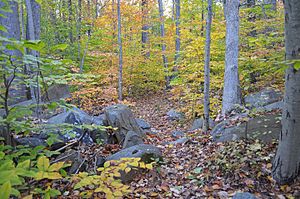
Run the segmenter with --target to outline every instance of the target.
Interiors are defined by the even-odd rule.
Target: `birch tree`
[[[226,10],[229,12],[226,12],[226,43],[225,64],[224,87],[223,93],[222,110],[222,114],[225,114],[229,112],[234,108],[236,104],[241,104],[241,95],[239,78],[238,71],[238,61],[239,47],[238,49],[239,41],[239,0],[226,0]]]
[[[205,55],[205,64],[204,68],[205,72],[204,87],[204,118],[203,129],[204,131],[208,131],[209,129],[209,120],[210,114],[209,116],[210,106],[209,92],[210,84],[210,52],[211,38],[211,34],[212,14],[212,0],[208,0],[208,6],[207,10],[208,10],[206,25],[206,36]]]
[[[280,184],[291,183],[300,173],[300,138],[299,134],[300,124],[300,72],[299,65],[297,66],[292,63],[286,71],[285,80],[285,90],[284,103],[282,115],[282,130],[279,137],[279,143],[276,155],[273,163],[272,174],[274,179]],[[284,5],[285,11],[285,57],[287,61],[299,60],[300,58],[300,18],[300,0],[286,0]],[[295,62],[299,64],[299,61]]]

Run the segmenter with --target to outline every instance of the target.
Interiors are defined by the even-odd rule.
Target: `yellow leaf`
[[[103,171],[104,169],[105,168],[101,167],[96,170],[98,171]]]
[[[144,162],[140,162],[140,163],[139,167],[142,168],[146,168],[146,166]]]
[[[33,197],[32,193],[31,195],[28,195],[22,198],[23,199],[32,199]]]
[[[153,165],[151,164],[147,164],[145,165],[147,169],[152,170],[153,169]]]
[[[65,162],[58,162],[53,164],[49,167],[48,171],[57,171],[63,167],[64,163]]]
[[[106,168],[110,166],[110,162],[105,162],[104,164],[104,168]]]
[[[129,173],[131,170],[130,166],[129,168],[128,166],[125,170],[126,173]]]
[[[123,195],[124,194],[120,191],[116,191],[112,194],[117,197],[122,197]]]
[[[47,157],[43,156],[42,156],[38,158],[37,162],[37,166],[40,171],[47,171],[48,167],[49,169],[50,164],[49,159]]]
[[[57,172],[49,172],[48,177],[48,179],[53,179],[51,180],[60,179],[63,177]]]

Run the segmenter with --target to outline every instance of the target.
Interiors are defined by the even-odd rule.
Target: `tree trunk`
[[[166,52],[165,35],[164,17],[164,13],[163,4],[162,0],[158,0],[159,12],[160,16],[160,20],[161,24],[160,27],[162,42],[162,55],[163,63],[165,70],[166,76],[165,74],[166,85],[167,90],[170,86],[170,78],[168,74],[168,61],[166,56]]]
[[[178,61],[180,54],[180,0],[175,0],[176,16],[175,20],[177,21],[175,23],[176,27],[176,31],[175,48],[175,59],[174,64],[175,64],[174,68],[174,72],[177,72],[178,70]]]
[[[27,11],[27,28],[26,32],[27,36],[27,40],[39,40],[40,38],[40,5],[34,0],[25,0]],[[36,79],[36,85],[31,86],[30,91],[31,89],[31,98],[37,102],[38,103],[40,102],[41,98],[41,92],[39,84],[39,77],[40,73],[39,69],[38,62],[32,64],[30,70],[33,77],[31,77]],[[36,51],[32,50],[28,53],[35,57],[39,57],[39,53]]]
[[[238,47],[239,43],[239,0],[226,0],[226,10],[231,11],[226,13],[226,43],[225,66],[224,85],[223,96],[222,113],[225,114],[229,112],[234,108],[236,104],[241,104],[241,95],[239,79],[238,70],[238,57],[239,51]]]
[[[205,56],[205,64],[204,68],[205,72],[204,93],[204,118],[203,129],[205,132],[209,130],[209,120],[210,114],[209,116],[210,106],[209,90],[210,86],[210,52],[211,38],[211,34],[212,14],[212,0],[208,0],[208,10],[206,26],[206,37]]]
[[[277,0],[272,0],[272,9],[273,11],[277,11]]]
[[[117,0],[117,5],[118,23],[118,36],[119,54],[119,71],[118,88],[118,98],[121,102],[123,99],[123,79],[122,81],[123,73],[123,56],[122,43],[121,26],[121,17],[120,4],[120,0]]]
[[[6,87],[3,89],[1,84],[1,89],[5,90],[4,95],[1,91],[1,103],[5,110],[4,118],[8,117],[9,111],[9,104],[13,104],[26,99],[26,90],[24,84],[20,84],[20,79],[15,80],[15,75],[11,74],[8,78],[6,75],[1,76],[3,85]],[[11,12],[5,12],[4,10],[0,9],[0,25],[6,28],[6,32],[0,30],[0,36],[2,37],[9,38],[17,40],[20,40],[21,35],[20,28],[19,16],[18,11],[18,3],[15,1],[10,1],[6,4],[10,7]],[[1,64],[1,68],[5,70],[15,68],[19,68],[20,60],[23,54],[18,50],[4,50],[5,54],[12,57],[11,60],[16,67],[4,65]],[[0,137],[3,137],[6,144],[11,145],[15,144],[13,137],[10,132],[10,124],[6,122],[6,125],[0,126]],[[5,7],[6,3],[0,0],[0,6],[1,8]],[[1,44],[5,47],[8,43]],[[17,96],[20,99],[16,99]],[[12,86],[15,87],[13,90]],[[10,62],[7,60],[8,64]]]
[[[80,44],[81,40],[81,29],[82,13],[82,7],[81,2],[82,4],[81,0],[78,0],[77,17],[76,29],[77,35],[78,52],[76,53],[78,53],[77,58],[78,62],[80,62],[81,58],[81,42]]]
[[[69,38],[70,44],[73,44],[73,26],[72,22],[73,14],[72,4],[72,0],[68,0],[68,7],[69,15],[68,19],[69,23]]]
[[[300,173],[300,138],[299,134],[300,124],[300,70],[295,68],[293,64],[286,70],[285,81],[285,91],[284,104],[282,116],[282,130],[280,136],[277,152],[273,163],[272,174],[274,179],[280,184],[291,183]],[[285,0],[285,38],[286,60],[299,60],[300,56],[299,52],[300,46],[300,0]]]
[[[148,16],[148,0],[142,0],[142,24],[143,22],[142,29],[142,50],[143,50],[142,54],[147,58],[151,57],[150,56],[149,47],[149,33]]]

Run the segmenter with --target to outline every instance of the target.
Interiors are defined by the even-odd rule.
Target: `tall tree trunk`
[[[148,16],[148,0],[142,0],[142,6],[141,4],[142,10],[142,21],[143,25],[142,26],[142,50],[143,50],[142,54],[147,58],[151,57],[150,56],[149,47],[149,33]]]
[[[204,118],[203,129],[205,132],[209,130],[209,120],[210,114],[209,116],[210,106],[209,90],[210,86],[210,52],[211,38],[211,34],[212,14],[212,0],[208,0],[208,11],[206,25],[206,36],[205,55],[205,64],[204,68],[205,72],[204,91]]]
[[[123,75],[123,56],[122,43],[121,26],[121,17],[120,4],[120,0],[117,0],[117,5],[118,23],[118,36],[119,54],[119,71],[118,88],[118,98],[120,101],[123,100],[123,79],[122,81]]]
[[[166,52],[165,35],[164,17],[164,11],[163,4],[162,0],[158,0],[159,12],[160,16],[160,20],[161,24],[160,27],[162,42],[162,57],[165,70],[166,76],[165,74],[166,85],[167,90],[170,86],[170,76],[168,74],[168,61],[166,56]]]
[[[78,48],[78,52],[77,59],[79,63],[81,60],[81,29],[82,13],[82,1],[80,0],[78,0],[77,15],[77,19],[76,28],[77,36],[78,44],[77,42]]]
[[[239,42],[239,0],[226,0],[226,9],[229,12],[226,12],[226,43],[225,66],[224,85],[223,96],[222,113],[225,114],[232,110],[236,104],[241,104],[241,95],[239,79],[238,70],[238,60],[239,48],[238,49]]]
[[[200,34],[202,38],[204,35],[204,0],[202,0],[201,9],[201,34]]]
[[[175,25],[176,23],[176,31],[175,48],[175,58],[174,65],[175,63],[174,70],[176,73],[178,70],[178,61],[180,54],[180,0],[175,0],[176,15],[176,19],[174,20],[176,20]]]
[[[273,163],[272,174],[274,179],[280,184],[291,183],[300,173],[300,138],[299,134],[300,124],[300,69],[296,68],[293,64],[286,70],[285,81],[285,89],[284,104],[282,116],[282,130],[280,134],[278,149]],[[300,56],[299,52],[300,46],[300,0],[285,0],[284,9],[285,7],[285,48],[286,52],[285,54],[286,60],[299,60]]]
[[[40,10],[40,5],[34,0],[25,0],[27,11],[27,36],[27,40],[39,40],[40,38]],[[31,73],[36,80],[36,85],[32,86],[31,85],[30,91],[31,89],[31,98],[35,100],[38,104],[40,102],[41,98],[41,92],[39,82],[40,71],[39,70],[39,66],[38,62],[32,64],[30,69]],[[39,52],[30,49],[29,54],[37,58],[39,57]]]
[[[10,1],[6,3],[0,0],[0,8],[4,8],[7,4],[12,12],[6,12],[2,9],[0,11],[0,25],[6,28],[7,32],[3,31],[0,31],[0,36],[3,37],[18,40],[21,38],[20,25],[18,9],[18,3],[15,1]],[[5,90],[4,95],[1,91],[1,105],[3,105],[5,110],[4,119],[9,115],[9,105],[22,101],[26,99],[26,90],[24,84],[20,84],[20,79],[15,80],[15,75],[11,73],[10,77],[5,75],[1,76],[3,85],[5,86]],[[18,68],[22,54],[19,50],[4,50],[5,54],[11,57],[9,61],[11,61],[13,65],[9,66],[0,64],[3,70],[8,70],[12,71],[12,69]],[[3,137],[6,144],[10,145],[14,145],[15,143],[10,131],[10,125],[8,122],[4,127],[0,125],[0,137]],[[9,43],[1,43],[4,47]],[[1,90],[3,89],[1,86]]]
[[[68,0],[68,7],[69,15],[68,19],[69,23],[69,38],[70,44],[73,44],[73,25],[72,20],[73,16],[72,1],[73,0]]]

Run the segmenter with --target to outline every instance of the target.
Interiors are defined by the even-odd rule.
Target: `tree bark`
[[[209,116],[210,106],[209,90],[210,88],[210,55],[211,35],[212,15],[212,0],[208,0],[208,11],[206,25],[206,36],[205,55],[205,64],[204,68],[205,72],[204,77],[205,75],[204,86],[204,118],[203,129],[204,131],[208,131],[209,129],[209,120],[210,114]]]
[[[123,79],[122,81],[123,75],[123,56],[122,43],[121,26],[121,17],[120,4],[120,0],[117,0],[117,5],[118,23],[118,36],[119,54],[119,70],[118,87],[118,98],[121,102],[123,99]]]
[[[277,11],[277,0],[272,0],[272,9],[273,11]]]
[[[158,0],[159,12],[160,16],[160,20],[161,24],[160,27],[162,42],[162,55],[163,63],[165,70],[166,76],[165,74],[166,85],[167,90],[170,86],[170,78],[168,74],[168,61],[166,55],[166,50],[165,37],[165,33],[164,16],[164,11],[163,4],[162,0]]]
[[[27,28],[26,32],[27,40],[31,40],[35,41],[40,39],[40,5],[34,0],[25,0],[27,11]],[[31,74],[36,80],[36,85],[30,87],[31,94],[31,98],[37,102],[38,104],[41,100],[41,92],[39,84],[39,79],[40,73],[39,69],[38,62],[32,64],[30,70],[29,68]],[[29,54],[37,58],[39,57],[39,53],[38,52],[34,50],[30,50]]]
[[[142,54],[147,58],[151,57],[150,56],[149,45],[149,33],[148,16],[148,0],[142,0],[142,6],[141,4],[142,10],[142,24],[143,22],[142,29],[142,50],[143,50]]]
[[[299,134],[300,124],[300,70],[295,68],[293,64],[286,70],[285,81],[285,89],[284,104],[282,116],[282,130],[280,136],[277,152],[273,163],[272,174],[274,179],[280,184],[291,183],[300,173],[300,138]],[[300,28],[300,1],[296,0],[285,0],[284,9],[285,7],[285,40],[286,60],[300,60],[300,34],[299,36]]]
[[[236,104],[241,104],[241,95],[239,78],[238,71],[238,60],[239,48],[238,49],[239,42],[239,0],[226,0],[226,10],[231,11],[226,13],[226,43],[225,66],[224,85],[223,96],[222,113],[225,114],[229,112],[234,108]]]
[[[175,48],[175,59],[174,63],[175,65],[173,70],[175,71],[173,72],[177,72],[178,70],[178,60],[180,56],[180,0],[175,0],[176,17],[175,18],[176,31]]]

